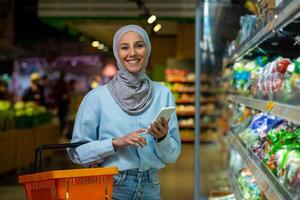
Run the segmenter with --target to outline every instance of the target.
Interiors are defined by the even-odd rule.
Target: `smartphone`
[[[153,123],[161,118],[163,118],[168,121],[173,113],[175,112],[176,108],[174,107],[163,107],[157,114],[153,121],[151,122]]]
[[[153,123],[158,120],[162,117],[168,121],[172,115],[176,110],[176,108],[174,107],[163,107],[157,114],[153,120],[152,123]],[[148,132],[148,130],[150,126],[151,125],[149,125],[145,132],[140,134],[140,135],[144,137]]]

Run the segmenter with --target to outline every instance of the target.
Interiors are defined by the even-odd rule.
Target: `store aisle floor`
[[[161,195],[163,200],[193,200],[194,180],[194,144],[184,143],[182,145],[182,152],[179,158],[175,164],[170,164],[160,172],[161,186]],[[225,182],[225,191],[226,189],[226,175],[224,172],[221,162],[221,155],[217,144],[206,144],[205,145],[201,145],[200,154],[201,163],[200,168],[201,177],[200,186],[201,193],[207,196],[210,194],[211,190],[219,190],[221,185],[224,187],[224,180]],[[24,200],[25,198],[23,188],[17,184],[17,180],[16,176],[13,178],[8,176],[14,176],[12,175],[7,176],[9,184],[1,183],[0,188],[0,200]],[[59,156],[51,159],[51,163],[56,168],[60,166],[66,169],[65,156]]]
[[[162,199],[167,200],[193,200],[194,184],[194,144],[184,143],[182,145],[182,152],[180,157],[175,164],[170,164],[160,172],[161,184],[161,193]],[[212,191],[226,191],[230,190],[230,188],[227,174],[222,164],[222,155],[220,152],[220,147],[216,144],[202,144],[200,148],[200,182],[200,189],[202,196],[208,197]]]

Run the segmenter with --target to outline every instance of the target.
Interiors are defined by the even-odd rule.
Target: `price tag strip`
[[[238,96],[230,96],[228,99],[238,104],[242,104],[246,106],[247,107],[258,110],[264,112],[266,112],[279,117],[286,120],[294,123],[298,125],[300,125],[300,106],[296,106],[279,103],[272,101],[267,101]]]

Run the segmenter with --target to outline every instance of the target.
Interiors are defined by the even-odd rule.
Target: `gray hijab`
[[[128,32],[135,32],[139,34],[143,38],[146,48],[147,54],[146,63],[144,69],[146,68],[150,56],[151,50],[151,44],[148,35],[144,29],[139,26],[135,25],[127,25],[120,28],[115,34],[113,41],[113,49],[114,55],[117,61],[117,65],[119,70],[112,80],[108,82],[107,86],[111,94],[116,101],[125,112],[131,115],[136,115],[141,113],[149,107],[152,101],[153,97],[153,90],[152,83],[148,76],[146,75],[145,70],[136,73],[132,73],[128,72],[121,62],[118,51],[119,47],[119,42],[122,35]]]

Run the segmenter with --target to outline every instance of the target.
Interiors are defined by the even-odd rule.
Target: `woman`
[[[88,93],[84,98],[80,106],[76,119],[73,134],[72,142],[89,141],[88,143],[80,146],[68,153],[74,162],[86,165],[96,165],[101,167],[108,166],[116,166],[119,170],[119,174],[114,177],[113,199],[120,200],[130,200],[134,199],[151,200],[156,200],[160,199],[160,188],[158,176],[158,170],[164,167],[166,163],[171,163],[175,162],[179,155],[181,146],[177,118],[175,112],[169,121],[161,119],[151,125],[152,120],[162,107],[175,106],[174,100],[171,92],[164,86],[149,79],[145,73],[145,69],[148,63],[151,50],[151,45],[147,33],[141,27],[134,25],[127,25],[118,30],[114,36],[113,45],[113,50],[119,70],[116,76],[106,85],[98,87]]]

